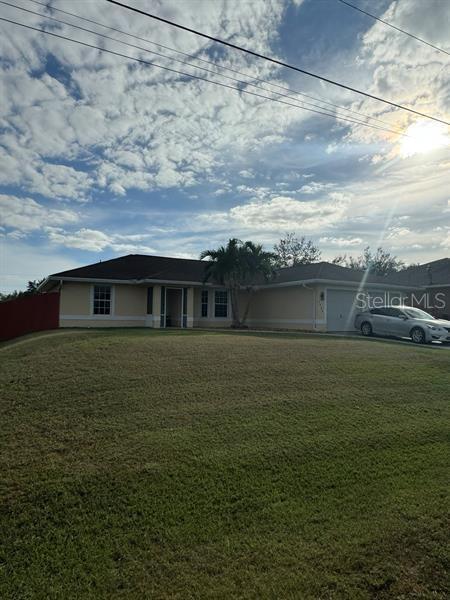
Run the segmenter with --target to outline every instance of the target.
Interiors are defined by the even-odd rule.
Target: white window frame
[[[90,297],[90,315],[95,318],[102,319],[109,319],[115,315],[115,286],[111,284],[97,283],[91,284]],[[94,292],[96,286],[106,287],[110,287],[111,291],[110,293],[111,297],[110,302],[110,314],[98,314],[94,313]]]

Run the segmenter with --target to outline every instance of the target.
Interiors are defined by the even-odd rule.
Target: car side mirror
[[[400,318],[405,321],[409,319],[409,317],[405,315],[402,315]]]

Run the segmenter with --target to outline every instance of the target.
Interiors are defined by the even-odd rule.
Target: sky
[[[44,5],[28,0],[7,0],[41,14],[37,16],[0,3],[0,16],[174,69],[296,104],[290,106],[219,86],[0,21],[0,291],[23,289],[27,282],[52,273],[132,253],[197,258],[202,250],[218,247],[232,237],[259,242],[269,249],[288,231],[311,239],[320,246],[324,261],[343,254],[357,255],[367,246],[382,246],[408,263],[430,261],[450,255],[450,128],[217,44],[99,0],[42,1]],[[336,0],[168,0],[151,2],[124,0],[169,19],[444,120],[450,120],[450,57],[351,9]],[[446,0],[354,0],[355,4],[449,51],[450,3]],[[370,123],[396,132],[392,133],[344,121],[341,116],[367,121],[349,110],[382,120]],[[58,8],[147,40],[143,41],[52,10]],[[49,16],[90,29],[94,34],[49,20]],[[313,104],[331,117],[305,111]],[[262,89],[228,79],[224,75],[252,83]]]

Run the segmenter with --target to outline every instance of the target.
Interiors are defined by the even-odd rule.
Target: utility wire
[[[337,0],[345,5],[370,17],[397,31],[402,33],[420,42],[429,46],[438,51],[450,56],[450,52],[447,51],[411,33],[388,22],[350,3],[345,0]]]
[[[271,57],[264,55],[209,35],[188,27],[128,5],[122,3],[115,0],[106,0],[108,2],[137,13],[180,29],[232,48],[256,57],[260,58],[301,73],[364,96],[384,103],[405,111],[442,123],[450,126],[450,122],[440,119],[393,102],[341,83],[335,81],[292,65]]]
[[[188,62],[174,58],[158,52],[108,36],[92,30],[49,16],[12,4],[4,0],[0,0],[0,4],[3,4],[49,20],[81,30],[104,38],[137,49],[171,60],[175,61],[188,66],[231,80],[235,82],[253,87],[276,95],[277,96],[293,100],[297,102],[302,102],[303,104],[317,108],[324,109],[324,107],[313,103],[298,99],[293,96],[273,91],[255,84],[222,74]],[[389,127],[389,131],[393,133],[401,134],[404,133],[396,129],[392,129],[389,123],[373,118]],[[367,122],[358,120],[358,122],[362,124]],[[340,114],[336,113],[337,117],[341,118]],[[364,117],[371,118],[367,115],[363,115]],[[262,80],[265,83],[269,83]]]
[[[167,46],[104,24],[77,14],[50,6],[37,0],[30,0],[28,1],[54,11],[69,15],[109,30],[117,32],[127,36],[176,53],[197,61],[213,66],[217,69],[222,69],[239,75],[243,77],[248,77],[254,80],[287,92],[291,93],[311,99],[339,110],[343,110],[352,114],[364,117],[391,127],[391,124],[386,121],[380,119],[326,100],[321,97],[314,96],[256,77],[248,73],[244,73],[235,69],[218,64]],[[9,2],[1,2],[12,6]],[[27,12],[32,12],[27,9],[21,8],[23,10],[27,10]],[[323,110],[327,107],[320,106]],[[14,5],[15,9],[20,7]],[[53,17],[45,16],[50,19]],[[146,51],[151,52],[147,48]],[[173,60],[177,59],[169,57]],[[96,32],[97,35],[102,35]]]
[[[150,66],[156,67],[173,73],[213,84],[242,93],[268,100],[310,112],[330,117],[336,119],[336,114],[324,112],[309,108],[307,108],[279,99],[242,89],[223,83],[174,69],[149,61],[104,48],[79,40],[65,36],[6,18],[0,16],[0,21],[6,22],[12,24],[42,33],[100,51],[131,60]],[[362,125],[374,129],[391,133],[405,137],[412,137],[404,133],[399,134],[398,132],[364,122],[342,117],[340,117],[341,120]]]

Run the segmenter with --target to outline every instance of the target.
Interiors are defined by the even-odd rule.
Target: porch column
[[[152,326],[154,328],[160,328],[160,324],[161,302],[161,286],[157,285],[153,285],[153,303]]]
[[[188,289],[187,287],[187,315],[186,324],[187,328],[192,328],[194,325],[194,289],[193,287],[189,287]]]

